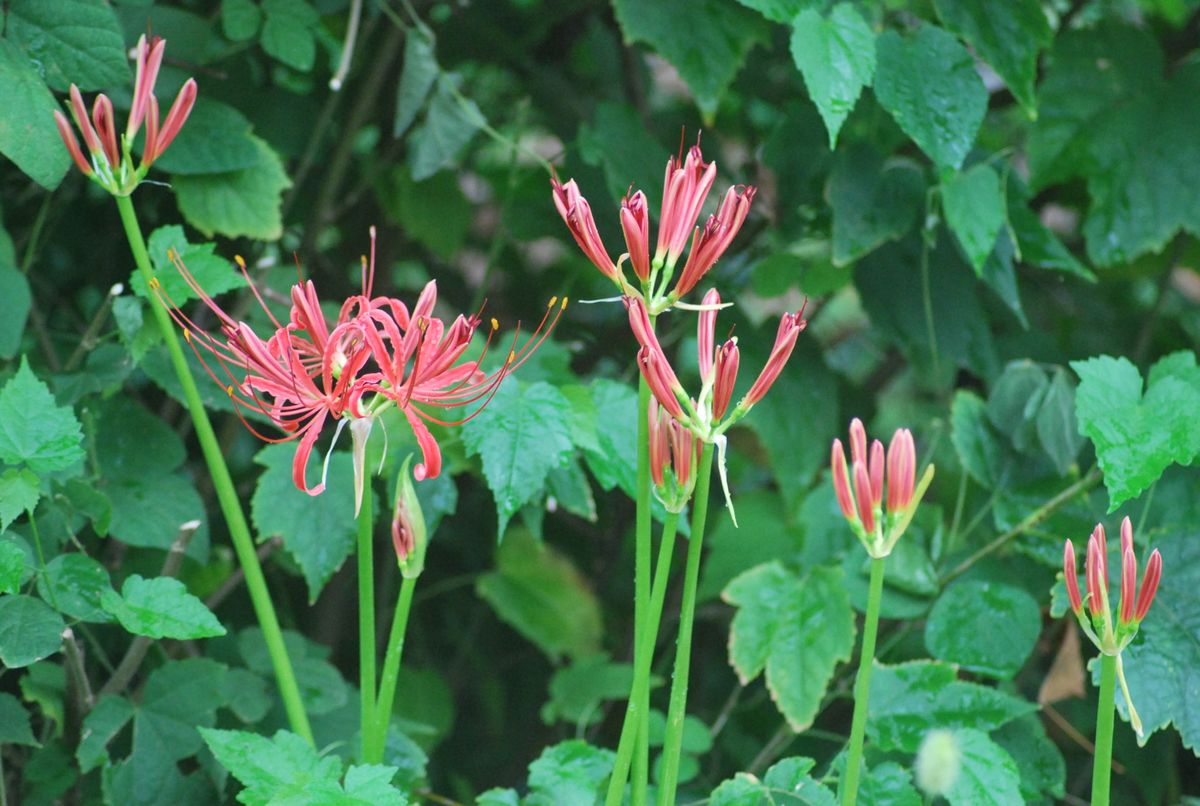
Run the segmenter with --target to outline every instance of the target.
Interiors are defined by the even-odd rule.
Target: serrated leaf
[[[35,474],[26,469],[10,468],[0,475],[0,531],[4,530],[18,517],[27,512],[33,512],[40,498],[40,480]]]
[[[86,773],[109,762],[110,758],[106,746],[124,727],[133,717],[135,709],[132,703],[122,697],[111,695],[104,695],[98,700],[93,708],[84,719],[76,756],[81,772]]]
[[[635,495],[637,446],[635,429],[628,428],[627,424],[635,421],[638,395],[635,390],[624,384],[606,378],[595,378],[587,389],[591,393],[588,402],[590,417],[584,422],[589,426],[587,443],[580,443],[589,467],[603,489],[610,490],[618,486],[631,497]],[[573,408],[571,432],[576,433],[580,427]],[[592,439],[596,445],[589,444]]]
[[[935,6],[939,17],[946,26],[966,39],[1005,82],[1030,119],[1037,118],[1037,109],[1034,94],[1038,52],[1049,45],[1054,37],[1045,12],[1038,0],[1014,0],[1000,5],[984,0],[935,0]]]
[[[1032,651],[1041,630],[1041,615],[1038,603],[1032,596],[1020,588],[990,581],[967,580],[953,585],[946,589],[934,604],[925,627],[925,642],[932,655],[938,659],[959,665],[963,668],[1003,679],[1009,679],[1018,672]]]
[[[988,95],[969,52],[953,35],[935,25],[922,24],[915,34],[904,36],[893,30],[886,31],[878,38],[875,89],[876,97],[897,123],[940,168],[959,168],[972,146],[986,111]]]
[[[17,543],[10,540],[1,540],[0,545],[0,594],[18,593],[28,571],[26,553]]]
[[[959,771],[945,796],[951,806],[1006,806],[1010,804],[1023,802],[1020,791],[1020,776],[1017,766],[1007,752],[989,738],[985,732],[975,729],[965,728],[954,731],[954,736],[961,754]]]
[[[409,129],[426,100],[439,74],[432,38],[416,28],[406,31],[403,65],[397,91],[396,108],[393,120],[393,137],[400,137]]]
[[[484,410],[462,426],[463,441],[469,453],[481,457],[484,475],[496,500],[498,521],[497,537],[502,540],[510,517],[543,490],[549,472],[566,461],[572,450],[568,425],[571,404],[556,388],[543,381],[528,385],[509,380],[497,392]]]
[[[214,254],[216,245],[212,243],[190,244],[181,225],[168,225],[154,230],[148,239],[147,250],[153,263],[154,275],[158,280],[165,295],[177,305],[199,297],[169,258],[171,251],[175,253],[194,277],[198,286],[211,297],[229,290],[246,286],[246,279],[231,262]],[[149,293],[141,272],[135,269],[130,278],[130,287],[140,298],[149,299]]]
[[[987,417],[987,410],[985,402],[971,391],[961,390],[955,394],[951,407],[952,443],[963,467],[973,479],[988,487],[998,485],[1005,473],[1006,463],[1004,453]]]
[[[155,160],[155,167],[173,174],[200,174],[234,172],[254,167],[262,158],[262,154],[251,132],[251,123],[235,108],[224,103],[199,96],[184,126],[167,151]]]
[[[38,68],[47,83],[56,90],[65,91],[72,82],[84,91],[97,90],[127,83],[131,77],[121,28],[111,6],[103,0],[10,0],[5,25],[5,38],[23,49]]]
[[[854,146],[839,150],[825,193],[833,212],[832,257],[835,266],[847,265],[869,253],[888,241],[898,239],[912,229],[923,203],[925,184],[921,171],[912,163],[906,160],[885,161],[882,155],[868,147]]]
[[[960,173],[942,185],[942,198],[947,224],[958,240],[977,274],[982,275],[984,265],[996,244],[996,240],[1005,221],[1005,202],[1000,185],[1000,178],[992,167],[986,164],[980,164]]]
[[[597,748],[579,740],[569,740],[547,748],[529,765],[529,777],[530,795],[522,801],[528,806],[553,806],[570,803],[593,803],[602,785],[611,773],[616,754],[609,750]]]
[[[47,563],[37,582],[39,596],[67,616],[87,622],[112,622],[112,616],[102,608],[101,598],[105,592],[116,593],[112,589],[108,571],[97,561],[81,553],[64,553]]]
[[[766,670],[767,686],[775,702],[794,730],[799,732],[811,725],[838,663],[850,659],[855,633],[854,617],[841,569],[815,567],[805,578],[794,575],[776,560],[746,572],[733,580],[721,594],[724,600],[738,607],[730,632],[729,654],[731,663],[744,685]]]
[[[262,10],[265,18],[260,37],[260,43],[265,52],[287,65],[303,73],[312,69],[316,54],[316,44],[313,30],[320,20],[318,14],[306,0],[262,0]]]
[[[1070,363],[1081,379],[1074,398],[1080,433],[1092,440],[1110,498],[1110,513],[1123,502],[1138,495],[1157,480],[1171,463],[1190,464],[1200,451],[1200,426],[1193,414],[1200,409],[1200,368],[1196,367],[1194,354],[1187,352],[1165,357],[1153,368],[1144,396],[1142,379],[1136,367],[1126,359],[1104,356]],[[1170,366],[1174,371],[1154,373],[1159,366]]]
[[[347,770],[344,782],[345,797],[341,798],[336,802],[345,806],[405,806],[407,801],[403,794],[390,783],[397,771],[396,767],[380,765],[354,765]]]
[[[227,173],[191,175],[179,175],[172,179],[181,213],[188,222],[208,238],[217,233],[229,237],[243,236],[260,240],[276,240],[282,236],[281,195],[291,184],[280,158],[266,142],[251,135],[260,157],[254,167]]]
[[[589,725],[598,723],[605,716],[600,705],[605,701],[622,699],[628,696],[633,679],[632,664],[612,662],[608,654],[601,654],[579,658],[569,666],[557,670],[551,678],[549,688],[549,698],[540,711],[541,719],[548,725],[560,720],[575,725]]]
[[[712,793],[708,802],[712,806],[835,806],[837,799],[834,793],[817,782],[810,774],[816,763],[811,759],[804,757],[794,757],[781,760],[768,769],[761,780],[749,773],[739,772],[732,778],[721,783]]]
[[[58,108],[58,104],[24,53],[7,39],[0,42],[0,107],[7,111],[0,119],[0,152],[29,177],[48,190],[56,188],[70,167],[71,159],[59,136],[53,115]]]
[[[238,798],[245,804],[264,804],[277,800],[282,802],[289,796],[298,797],[309,787],[328,782],[336,782],[341,773],[341,761],[335,756],[320,757],[308,742],[295,734],[280,730],[271,738],[248,732],[200,728],[203,739],[216,758],[246,789]]]
[[[11,465],[25,465],[35,473],[40,475],[66,470],[84,459],[81,425],[71,408],[58,406],[46,385],[33,374],[26,358],[22,357],[20,367],[0,391],[0,460]]]
[[[838,3],[826,17],[814,8],[806,9],[793,19],[790,45],[793,59],[804,77],[806,87],[826,126],[831,150],[836,146],[837,135],[845,119],[853,109],[864,86],[870,85],[875,71],[875,33],[854,6],[848,3]]]
[[[565,655],[577,657],[593,654],[599,649],[602,627],[599,603],[594,593],[569,559],[549,546],[541,544],[524,531],[517,531],[497,549],[497,570],[481,575],[476,584],[476,592],[496,610],[498,616],[534,643],[553,660]]]
[[[454,85],[457,77],[450,74],[440,76],[424,121],[408,135],[410,148],[408,163],[414,180],[421,181],[453,163],[459,153],[487,121],[475,103],[467,98],[461,101],[455,96]]]
[[[28,281],[25,276],[13,266],[0,260],[0,358],[11,359],[19,351],[23,334],[32,303],[32,297]]]
[[[16,697],[6,692],[0,692],[0,744],[10,744],[34,746],[39,746],[39,742],[34,738],[30,724],[30,714]]]
[[[329,468],[331,483],[320,497],[313,497],[296,488],[292,478],[292,462],[295,444],[266,445],[255,457],[255,462],[265,468],[257,483],[250,504],[255,531],[264,539],[276,535],[282,537],[284,546],[300,567],[307,583],[310,604],[316,600],[324,586],[353,550],[356,532],[354,505],[352,457],[344,451],[332,453]]]
[[[722,0],[661,0],[652,4],[632,0],[614,0],[614,12],[627,43],[642,42],[653,48],[676,68],[687,83],[704,117],[709,119],[715,114],[719,100],[733,80],[753,45],[765,39],[764,22],[751,12]],[[680,20],[687,20],[687,25],[680,25]]]
[[[134,634],[153,638],[196,639],[224,635],[227,631],[203,602],[188,592],[185,585],[177,579],[166,577],[147,579],[135,574],[127,578],[119,595],[112,591],[104,591],[101,595],[101,605],[108,612],[115,616],[125,629]]]
[[[989,687],[957,680],[954,666],[928,661],[921,661],[892,666],[876,663],[872,673],[866,734],[882,749],[916,752],[926,732],[933,728],[993,730],[1037,709],[1036,705]]]
[[[17,594],[0,596],[0,663],[11,669],[28,666],[59,651],[65,625],[60,615],[44,602],[29,596]]]

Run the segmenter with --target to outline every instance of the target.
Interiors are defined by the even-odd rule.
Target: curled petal
[[[1082,613],[1082,599],[1079,591],[1076,560],[1074,547],[1071,541],[1067,540],[1064,545],[1064,554],[1063,565],[1064,581],[1071,609],[1078,615]]]
[[[306,470],[311,453],[326,418],[326,413],[322,411],[317,413],[304,427],[303,434],[299,440],[293,462],[293,482],[296,487],[311,496],[317,496],[325,490],[325,482],[324,478],[315,486],[309,488],[306,478]]]
[[[139,39],[137,47],[136,70],[134,86],[134,95],[125,135],[132,140],[150,110],[149,104],[161,65],[166,42],[161,37],[154,37],[148,42],[144,33]]]
[[[416,412],[410,405],[402,409],[412,429],[422,453],[422,462],[414,466],[413,477],[418,481],[422,481],[428,478],[435,478],[440,474],[442,459],[439,445],[420,416]]]

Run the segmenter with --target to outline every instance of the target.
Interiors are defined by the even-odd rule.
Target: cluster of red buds
[[[293,466],[293,483],[312,496],[324,491],[324,480],[310,487],[305,474],[313,447],[328,421],[336,421],[339,432],[348,422],[355,442],[356,489],[361,500],[363,446],[376,416],[391,404],[402,410],[417,439],[423,457],[412,472],[417,481],[440,474],[442,451],[426,424],[459,425],[477,415],[509,373],[522,364],[546,339],[567,305],[552,298],[537,329],[518,347],[519,325],[500,367],[486,372],[482,366],[499,325],[494,318],[478,357],[465,357],[482,320],[478,315],[459,315],[449,324],[435,315],[436,283],[430,280],[411,309],[397,298],[371,295],[375,265],[375,229],[371,228],[371,258],[362,258],[362,292],[345,300],[335,323],[327,322],[312,280],[292,286],[290,316],[285,324],[276,320],[252,282],[253,290],[274,328],[265,339],[246,322],[234,320],[198,283],[176,254],[171,258],[187,283],[218,320],[218,333],[208,333],[174,304],[158,282],[152,284],[212,378],[224,387],[240,412],[251,410],[267,417],[287,435],[279,439],[259,433],[243,415],[243,422],[259,437],[272,443],[299,439]],[[434,411],[473,407],[466,417],[445,420]],[[237,263],[249,281],[243,260]],[[216,369],[204,356],[216,357]]]
[[[728,189],[717,210],[702,227],[697,225],[701,209],[716,179],[716,163],[704,161],[699,145],[694,145],[685,156],[669,157],[665,173],[663,198],[654,257],[650,256],[649,211],[646,197],[642,190],[627,194],[621,204],[620,221],[628,251],[614,263],[599,234],[589,205],[573,179],[565,183],[552,179],[553,194],[556,207],[583,252],[600,271],[613,282],[624,296],[638,298],[653,316],[673,306],[696,286],[727,249],[744,222],[756,192],[753,186],[733,186]],[[690,239],[692,245],[674,288],[668,291],[678,263]],[[626,259],[631,263],[638,282],[637,288],[626,280],[621,266]]]
[[[651,400],[648,409],[649,461],[654,493],[667,511],[677,513],[682,511],[691,497],[695,487],[702,444],[695,434],[661,407],[656,400]]]
[[[1156,548],[1151,552],[1139,590],[1137,586],[1137,563],[1133,543],[1133,528],[1129,518],[1125,516],[1120,525],[1120,551],[1121,583],[1117,617],[1114,621],[1110,604],[1106,538],[1104,526],[1098,523],[1089,538],[1085,563],[1086,598],[1081,596],[1074,546],[1069,539],[1064,544],[1064,581],[1070,606],[1081,627],[1100,652],[1117,658],[1118,677],[1127,705],[1131,723],[1138,735],[1142,735],[1142,726],[1129,694],[1121,661],[1121,652],[1134,638],[1155,597],[1162,574],[1162,556]]]
[[[90,119],[80,91],[74,83],[70,87],[70,111],[88,149],[90,160],[83,154],[68,118],[60,111],[54,113],[60,135],[79,170],[113,195],[128,196],[144,178],[151,165],[175,139],[193,108],[197,95],[196,81],[189,78],[180,90],[165,119],[161,119],[154,87],[162,63],[165,41],[157,36],[149,40],[143,35],[136,46],[136,68],[133,100],[125,131],[118,139],[112,101],[102,93],[95,98]],[[145,140],[140,163],[135,165],[131,152],[135,138],[145,122]]]
[[[871,557],[880,558],[888,556],[907,528],[934,475],[934,465],[929,465],[917,483],[915,444],[909,429],[897,429],[886,452],[881,441],[875,440],[868,446],[868,438],[861,420],[854,418],[849,426],[851,461],[848,467],[841,439],[834,439],[831,454],[832,479],[839,507]]]

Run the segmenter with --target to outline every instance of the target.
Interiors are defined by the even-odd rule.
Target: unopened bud
[[[426,525],[409,468],[412,458],[410,454],[405,460],[400,470],[397,482],[391,532],[400,570],[404,578],[417,578],[423,571],[427,541]]]

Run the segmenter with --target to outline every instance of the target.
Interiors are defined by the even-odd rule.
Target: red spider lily
[[[1117,611],[1116,632],[1112,630],[1109,606],[1106,539],[1103,526],[1098,523],[1089,538],[1085,566],[1087,614],[1078,584],[1075,551],[1070,540],[1064,542],[1064,579],[1071,609],[1084,624],[1103,651],[1105,644],[1114,643],[1123,646],[1136,632],[1137,625],[1144,619],[1154,599],[1162,574],[1162,558],[1157,548],[1152,551],[1142,580],[1140,593],[1137,589],[1137,563],[1133,545],[1132,524],[1127,516],[1122,522],[1120,531],[1121,577],[1120,596]],[[1130,627],[1132,632],[1125,636]]]
[[[648,412],[649,436],[649,456],[651,476],[656,496],[668,511],[680,513],[692,495],[697,479],[697,471],[702,445],[693,433],[672,416],[655,401],[651,399]]]
[[[160,120],[158,101],[153,92],[163,57],[165,41],[157,37],[148,40],[144,35],[138,40],[133,101],[125,132],[118,138],[111,100],[101,93],[94,101],[90,120],[81,94],[75,83],[70,86],[70,110],[90,155],[90,160],[84,156],[67,117],[60,111],[53,112],[59,133],[78,169],[115,195],[129,195],[143,178],[151,165],[175,139],[193,108],[197,95],[195,79],[187,79],[164,120]],[[144,121],[147,128],[141,163],[135,169],[130,152],[135,138]]]
[[[851,422],[849,433],[851,459],[848,466],[844,447],[840,439],[834,439],[831,452],[831,471],[836,499],[840,509],[870,554],[875,557],[887,556],[907,527],[933,476],[933,466],[927,468],[919,484],[915,482],[916,461],[915,444],[909,429],[897,429],[885,454],[883,443],[877,439],[869,444],[862,421],[856,418]]]
[[[716,163],[704,161],[699,145],[694,145],[683,155],[670,157],[666,166],[663,197],[654,256],[650,256],[649,213],[645,195],[642,191],[628,193],[621,203],[620,222],[628,252],[614,264],[597,231],[590,206],[573,180],[563,184],[551,178],[555,205],[583,252],[604,275],[614,282],[624,296],[639,297],[654,316],[672,306],[696,286],[727,249],[744,222],[755,194],[754,187],[736,186],[729,189],[717,210],[702,227],[697,227],[698,217],[716,178]],[[691,246],[688,258],[674,289],[667,293],[665,289],[690,238]],[[641,290],[635,290],[624,278],[620,265],[628,257]]]

